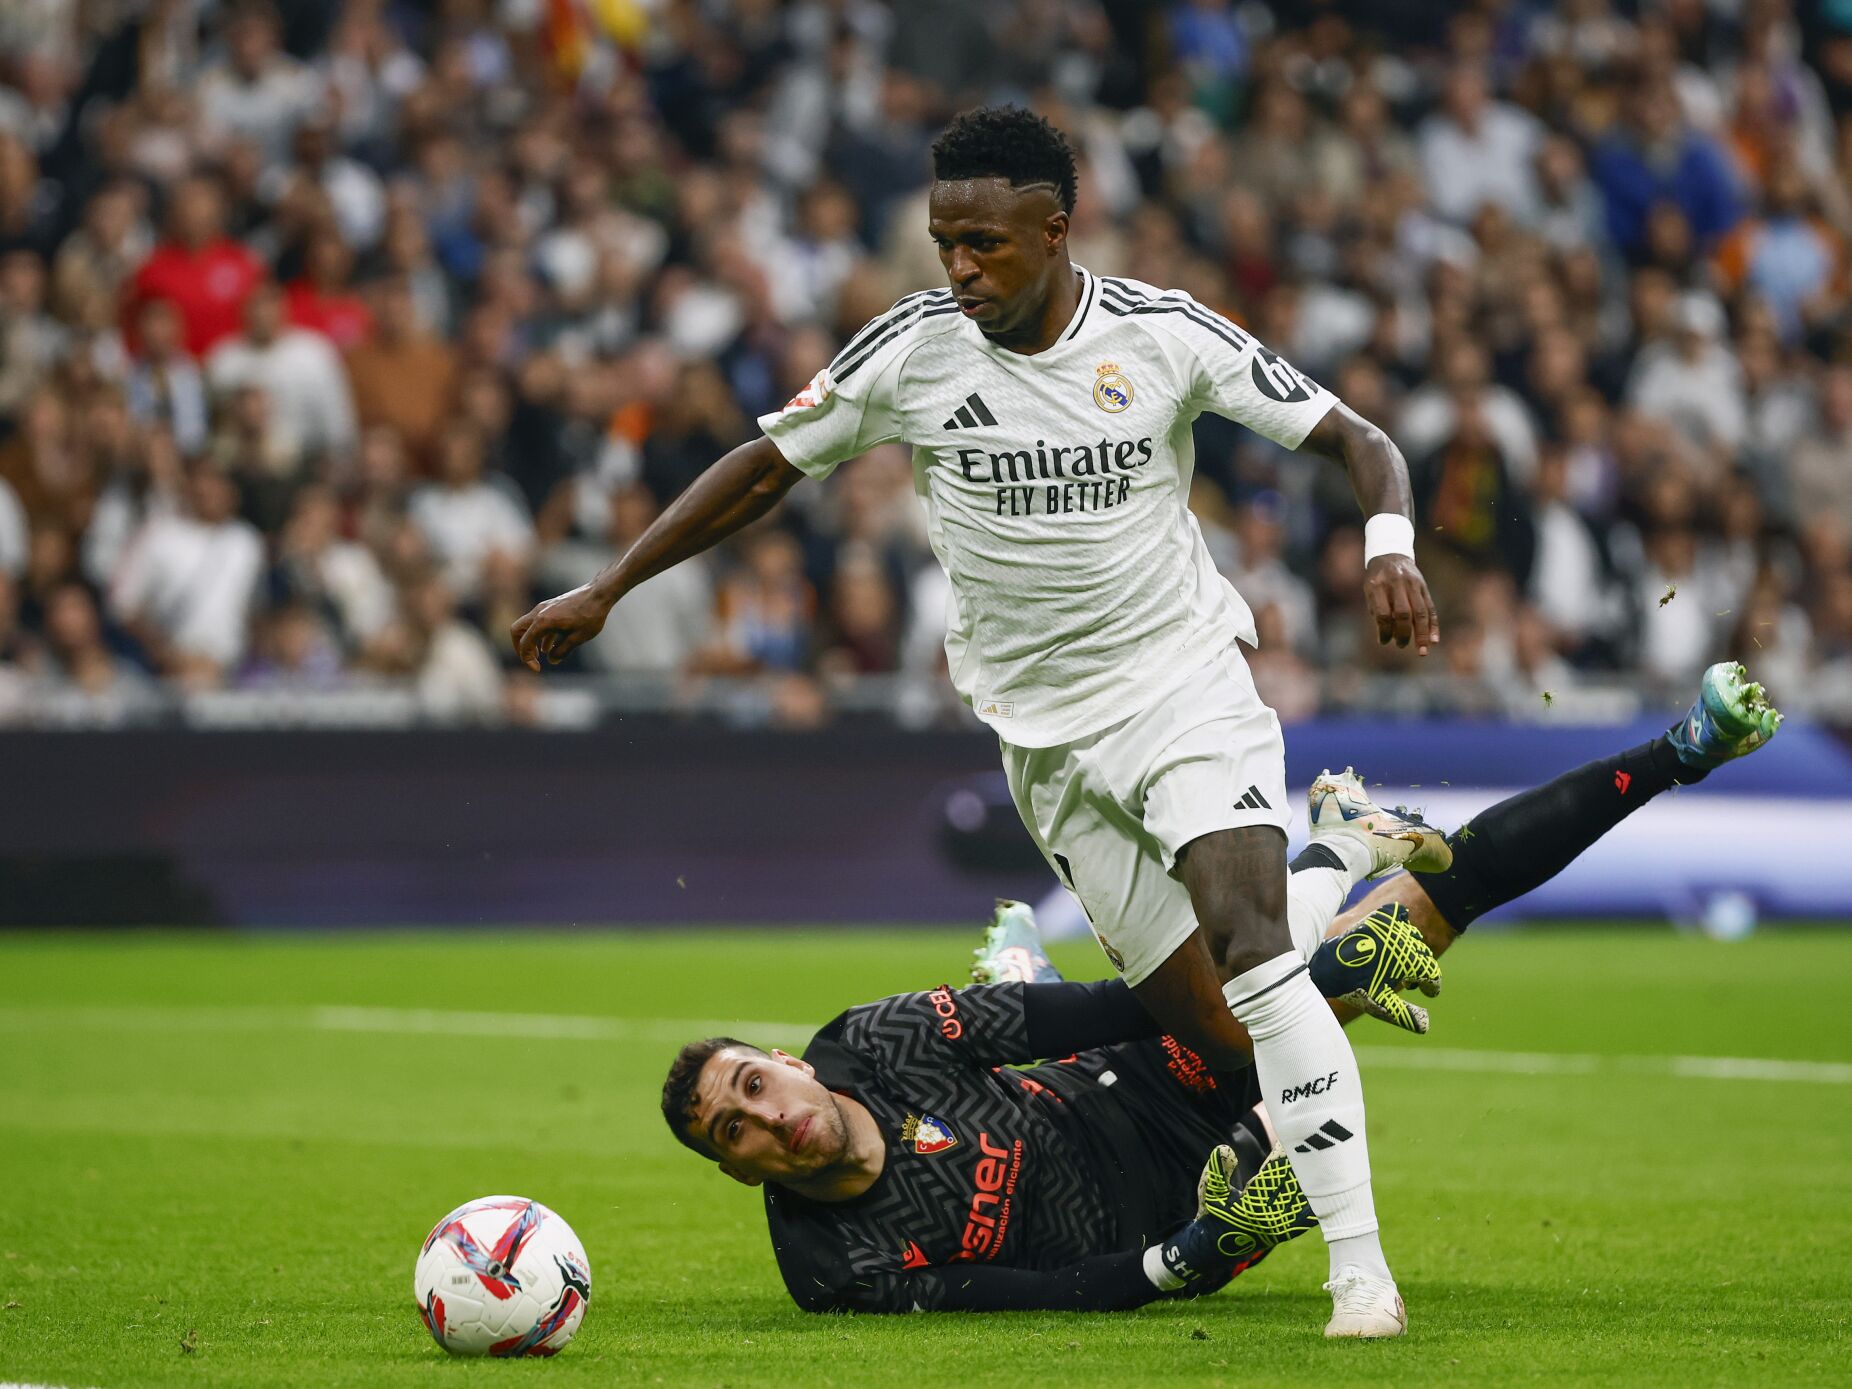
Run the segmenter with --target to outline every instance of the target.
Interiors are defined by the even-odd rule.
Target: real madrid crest
[[[1133,386],[1114,361],[1101,362],[1096,369],[1097,377],[1093,390],[1093,397],[1097,406],[1108,413],[1119,413],[1128,408],[1133,399]]]

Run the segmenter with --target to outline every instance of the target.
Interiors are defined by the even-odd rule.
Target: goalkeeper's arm
[[[1131,1310],[1164,1297],[1211,1292],[1225,1284],[1237,1265],[1231,1260],[1204,1269],[1186,1286],[1159,1288],[1147,1271],[1147,1250],[1133,1250],[1098,1256],[1055,1269],[1038,1270],[992,1265],[962,1264],[871,1278],[807,1306],[805,1310],[897,1313],[913,1311],[1052,1311],[1093,1312]]]

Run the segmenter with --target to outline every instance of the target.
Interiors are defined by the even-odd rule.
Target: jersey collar
[[[1074,268],[1082,278],[1081,291],[1075,311],[1055,342],[1041,352],[1028,355],[1011,352],[992,343],[973,322],[966,321],[963,326],[974,335],[984,350],[1016,363],[1034,365],[1045,364],[1060,357],[1071,345],[1082,337],[1084,331],[1096,316],[1095,312],[1100,293],[1099,280],[1084,267],[1076,264]]]

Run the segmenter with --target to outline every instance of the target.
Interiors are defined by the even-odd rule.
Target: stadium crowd
[[[929,143],[949,113],[984,100],[1030,103],[1070,134],[1082,161],[1073,254],[1090,269],[1182,288],[1246,325],[1397,438],[1414,472],[1422,561],[1443,611],[1444,645],[1419,673],[1370,641],[1359,597],[1361,530],[1343,475],[1205,416],[1193,505],[1219,564],[1258,610],[1257,681],[1287,721],[1350,706],[1525,716],[1678,690],[1721,655],[1748,658],[1785,707],[1852,719],[1852,9],[1757,0],[1273,4],[1219,0],[787,0],[9,0],[0,10],[0,721],[133,721],[221,691],[279,698],[388,691],[428,719],[545,721],[547,688],[515,666],[505,632],[533,600],[583,581],[900,294],[943,280],[924,222]],[[888,446],[857,460],[730,546],[645,584],[571,665],[603,677],[551,688],[650,688],[742,718],[806,725],[872,689],[913,722],[957,717],[938,672],[945,587],[927,548],[908,453]]]

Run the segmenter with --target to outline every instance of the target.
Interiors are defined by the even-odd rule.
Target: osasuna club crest
[[[911,1144],[916,1154],[927,1155],[939,1153],[955,1147],[959,1141],[948,1125],[930,1115],[917,1115],[909,1114],[903,1124],[901,1134],[903,1143]]]

